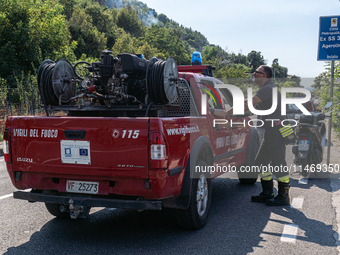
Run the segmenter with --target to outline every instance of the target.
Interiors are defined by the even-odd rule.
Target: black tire
[[[306,170],[306,167],[308,163],[307,164],[307,159],[302,159],[301,162],[301,174],[303,177],[307,177],[309,175],[309,171]]]
[[[245,159],[245,163],[244,166],[254,166],[255,164],[255,159],[259,149],[259,139],[257,133],[254,136],[251,147],[251,153],[250,153],[248,158]],[[239,170],[238,175],[238,177],[241,184],[254,184],[257,180],[259,172],[240,172]]]
[[[199,177],[201,178],[196,178],[192,180],[192,185],[191,190],[189,207],[185,210],[181,209],[176,209],[176,220],[179,227],[187,229],[197,230],[202,228],[206,223],[208,219],[208,215],[210,210],[211,204],[212,193],[211,180],[210,178],[203,174]],[[196,165],[203,166],[207,166],[206,162],[201,161]]]
[[[50,214],[58,218],[70,218],[70,214],[67,212],[61,212],[60,209],[60,204],[50,203],[45,203],[45,205]]]

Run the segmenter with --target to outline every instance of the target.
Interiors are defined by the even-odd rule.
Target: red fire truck
[[[207,221],[211,202],[212,190],[211,179],[232,169],[238,169],[243,165],[252,165],[259,145],[256,130],[247,126],[239,125],[214,125],[214,110],[226,110],[232,106],[232,97],[228,90],[215,88],[221,81],[211,76],[213,67],[204,65],[194,66],[177,66],[172,58],[162,61],[155,58],[147,61],[141,55],[119,54],[114,58],[109,51],[104,51],[100,62],[89,63],[81,62],[72,67],[66,60],[60,60],[56,63],[50,60],[44,60],[38,71],[38,80],[39,88],[47,116],[30,116],[8,117],[4,134],[4,156],[8,172],[14,186],[20,190],[31,189],[30,192],[18,191],[14,193],[14,198],[27,200],[31,202],[44,202],[49,212],[56,217],[86,217],[91,207],[126,208],[140,210],[160,210],[164,208],[173,208],[179,225],[186,228],[201,229]],[[257,173],[245,175],[239,172],[240,183],[256,183]],[[80,77],[77,70],[82,64],[94,75],[89,78]],[[250,118],[239,116],[227,116],[226,120],[240,123]],[[64,116],[54,116],[50,113],[62,110],[68,114]],[[208,95],[207,105],[202,105],[202,95]],[[207,109],[205,115],[201,114],[203,108]]]

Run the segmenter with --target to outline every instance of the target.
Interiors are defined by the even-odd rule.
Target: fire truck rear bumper
[[[120,208],[124,209],[147,210],[162,210],[162,201],[143,201],[133,200],[111,199],[102,198],[86,197],[80,197],[76,195],[69,196],[49,195],[38,193],[32,193],[19,191],[13,192],[13,197],[17,199],[27,200],[30,202],[40,202],[61,204],[68,205],[70,204],[70,200],[73,200],[75,205],[81,205],[87,207],[97,207]]]

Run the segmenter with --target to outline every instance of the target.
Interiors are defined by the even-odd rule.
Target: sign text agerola
[[[339,60],[340,54],[340,32],[339,28],[340,16],[329,16],[327,17],[320,17],[319,28],[319,39],[318,56],[318,60],[327,60],[325,61]]]

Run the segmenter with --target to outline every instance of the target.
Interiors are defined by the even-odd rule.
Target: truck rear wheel
[[[70,213],[68,212],[61,212],[60,207],[61,206],[60,204],[50,203],[45,203],[45,205],[50,214],[52,214],[52,215],[57,217],[58,218],[70,218]]]
[[[259,145],[258,136],[259,135],[255,134],[251,145],[251,150],[248,158],[245,159],[245,163],[243,166],[247,167],[248,166],[250,167],[255,165],[255,159],[259,149]],[[241,184],[254,184],[257,180],[258,174],[260,173],[256,172],[251,172],[250,169],[245,169],[244,168],[245,172],[238,172],[238,177]]]
[[[212,193],[211,183],[211,179],[206,176],[207,175],[202,174],[199,178],[192,179],[192,185],[191,190],[189,207],[185,210],[181,209],[177,209],[176,214],[177,224],[183,228],[197,230],[202,228],[207,222],[208,216],[210,210]],[[197,165],[202,166],[208,166],[204,161],[200,161]]]

